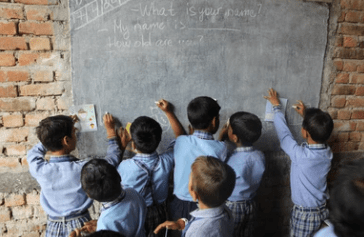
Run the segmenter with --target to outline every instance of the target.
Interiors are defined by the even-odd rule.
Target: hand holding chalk
[[[165,112],[170,112],[170,106],[169,102],[163,99],[160,100],[156,102],[155,102],[160,109]]]
[[[112,115],[108,113],[105,113],[103,117],[103,121],[106,129],[108,139],[109,138],[114,137],[116,136],[115,127],[115,122]]]
[[[297,100],[297,104],[295,104],[291,107],[295,109],[295,111],[303,117],[304,116],[305,108],[306,108],[302,101],[301,100]]]

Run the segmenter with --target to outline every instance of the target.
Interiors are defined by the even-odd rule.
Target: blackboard
[[[297,0],[167,0],[152,1],[134,0],[75,0],[70,2],[72,80],[74,104],[95,104],[99,129],[95,132],[80,134],[78,146],[81,156],[105,154],[106,145],[105,131],[102,125],[102,115],[107,111],[116,116],[123,125],[141,115],[151,116],[161,123],[164,131],[160,151],[173,136],[166,117],[153,103],[162,97],[174,104],[176,113],[185,127],[189,124],[186,109],[189,101],[198,96],[206,95],[217,99],[222,108],[220,116],[222,123],[234,112],[244,110],[255,114],[263,120],[266,102],[263,96],[269,87],[274,87],[282,97],[289,99],[287,111],[288,122],[298,139],[301,119],[290,107],[297,99],[301,99],[310,106],[318,106],[326,45],[329,10],[325,5]],[[256,146],[265,151],[278,150],[278,144],[273,125],[264,121],[264,132]]]

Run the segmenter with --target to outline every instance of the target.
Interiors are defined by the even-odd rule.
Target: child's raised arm
[[[107,137],[108,138],[116,137],[115,124],[114,120],[112,115],[108,113],[106,113],[103,117],[103,121],[106,129]]]
[[[301,115],[301,117],[304,117],[305,110],[306,108],[304,104],[300,99],[299,101],[298,99],[297,104],[293,105],[294,108],[297,113]]]
[[[272,88],[271,87],[268,91],[268,96],[264,96],[264,98],[270,101],[270,102],[273,106],[277,106],[281,104],[280,103],[278,95],[276,91]]]
[[[163,111],[164,111],[169,121],[173,131],[174,131],[175,137],[177,137],[186,133],[183,127],[178,119],[175,115],[170,106],[169,102],[163,99],[162,99],[157,102],[157,106]]]

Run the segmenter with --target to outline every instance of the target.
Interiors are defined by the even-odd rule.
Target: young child
[[[330,222],[333,224],[321,230],[314,237],[344,237],[348,236],[353,237],[360,237],[364,236],[364,163],[364,159],[352,161],[343,167],[342,167],[330,191],[330,204],[329,208],[330,212]]]
[[[207,237],[211,236],[231,237],[233,232],[233,218],[229,209],[223,204],[231,194],[234,188],[236,176],[232,168],[215,157],[204,157],[200,156],[195,160],[191,167],[191,173],[188,185],[188,190],[194,201],[198,201],[200,208],[190,213],[192,217],[189,221],[184,218],[173,221],[167,221],[159,225],[155,230],[157,234],[162,228],[183,230],[182,237]]]
[[[261,135],[262,125],[261,121],[256,115],[246,112],[238,112],[230,116],[229,123],[225,125],[220,134],[220,138],[227,134],[230,141],[236,145],[236,148],[231,156],[227,159],[227,164],[233,168],[236,174],[236,184],[233,192],[226,203],[226,204],[230,209],[234,218],[234,237],[248,236],[252,236],[254,228],[255,204],[254,198],[259,187],[265,170],[265,158],[263,153],[253,147],[253,143],[257,141]]]
[[[79,160],[70,154],[76,147],[76,130],[73,119],[67,116],[57,115],[42,120],[36,130],[37,136],[40,142],[28,151],[27,158],[30,173],[37,181],[41,188],[40,202],[42,207],[48,216],[47,221],[46,236],[68,237],[71,231],[76,228],[80,228],[84,222],[91,220],[87,209],[92,205],[92,201],[82,189],[80,180],[81,170],[87,161],[83,160]],[[108,151],[105,160],[114,166],[118,165],[121,159],[121,151],[117,142],[114,121],[110,114],[106,114],[103,118],[106,129],[108,140]],[[50,150],[51,156],[49,162],[44,159],[46,152]]]
[[[300,146],[297,144],[288,128],[284,115],[281,110],[280,102],[276,91],[271,89],[268,91],[269,95],[264,97],[272,103],[274,110],[274,123],[281,147],[290,158],[292,162],[291,167],[290,179],[292,200],[294,204],[291,214],[290,232],[290,236],[300,237],[301,236],[310,236],[317,231],[322,223],[328,216],[328,211],[326,207],[326,201],[329,197],[327,191],[327,175],[331,167],[331,161],[333,157],[332,151],[326,143],[330,136],[333,129],[333,121],[329,114],[315,108],[306,109],[304,105],[301,101],[295,106],[297,112],[304,117],[301,131],[302,137],[308,141]]]
[[[194,130],[193,135],[179,136],[176,140],[174,151],[174,158],[175,162],[174,173],[174,188],[173,193],[175,195],[169,205],[170,217],[172,220],[176,220],[180,218],[190,218],[189,213],[197,208],[197,204],[193,200],[192,196],[189,194],[188,189],[189,176],[191,171],[190,168],[192,164],[198,156],[211,156],[216,157],[222,160],[226,159],[227,148],[224,142],[214,140],[213,136],[219,128],[219,115],[220,107],[216,101],[209,97],[204,96],[193,99],[189,104],[187,110],[189,120]]]
[[[133,189],[129,188],[123,189],[120,184],[121,178],[115,167],[111,165],[104,160],[100,159],[93,159],[84,165],[81,172],[81,179],[82,187],[90,198],[102,202],[101,214],[97,222],[97,227],[96,231],[103,230],[109,230],[119,232],[128,237],[144,237],[145,235],[144,225],[146,213],[146,206],[143,197]]]
[[[159,223],[163,222],[167,219],[166,201],[168,194],[168,180],[174,164],[173,153],[174,140],[169,146],[165,152],[161,154],[157,154],[156,150],[161,140],[162,133],[162,129],[159,123],[150,117],[143,116],[135,119],[130,128],[132,143],[132,147],[136,149],[136,154],[132,159],[128,159],[121,162],[118,168],[122,181],[122,185],[126,188],[133,188],[143,196],[146,202],[147,208],[147,213],[145,225],[147,236],[156,236],[153,232]],[[185,133],[182,126],[171,109],[169,103],[163,99],[158,102],[157,106],[164,112],[169,120],[176,137]],[[157,236],[164,236],[162,232]]]

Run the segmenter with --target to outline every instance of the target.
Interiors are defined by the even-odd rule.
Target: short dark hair
[[[89,197],[100,202],[106,202],[115,200],[120,194],[122,190],[121,185],[121,178],[116,168],[103,159],[92,159],[84,165],[81,171],[81,181],[82,187],[86,193]]]
[[[155,151],[157,148],[161,140],[162,133],[162,129],[159,123],[153,119],[149,117],[145,116],[142,116],[135,119],[130,128],[131,136],[138,151],[149,154]]]
[[[55,116],[51,116],[41,120],[39,124],[36,128],[36,132],[37,136],[40,141],[48,150],[53,151],[60,151],[63,147],[62,140],[65,136],[72,137],[72,133],[74,125],[74,123],[71,117],[63,115],[59,115]]]
[[[305,110],[304,118],[302,126],[310,135],[312,139],[316,142],[321,143],[325,143],[329,138],[332,132],[333,128],[333,121],[330,115],[327,113],[317,108],[309,108]]]
[[[189,103],[187,108],[188,118],[193,128],[198,129],[207,129],[214,117],[218,117],[221,108],[218,104],[217,101],[209,97],[205,96],[201,96],[194,99]]]
[[[262,125],[261,121],[260,120],[256,115],[246,112],[240,111],[242,112],[237,112],[233,114],[230,118],[229,122],[233,132],[239,139],[242,143],[251,143],[251,144],[257,141],[261,135]]]
[[[101,230],[96,232],[95,232],[86,236],[91,237],[123,237],[125,236],[120,233],[114,231],[108,230]]]
[[[192,171],[191,175],[192,181],[192,188],[198,195],[202,202],[211,208],[219,206],[223,204],[232,193],[235,186],[236,175],[233,169],[228,165],[224,163],[217,158],[209,156],[199,156],[194,162],[191,167]]]
[[[364,236],[364,162],[364,158],[358,160],[352,161],[347,164],[340,169],[339,174],[333,184],[333,186],[330,191],[330,220],[333,224],[335,233],[341,237],[347,236],[356,237],[360,237]]]

